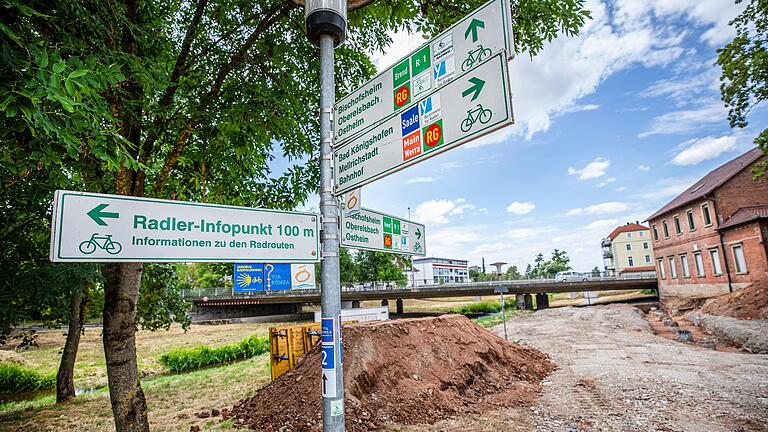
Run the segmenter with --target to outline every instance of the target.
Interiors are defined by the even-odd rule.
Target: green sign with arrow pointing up
[[[472,41],[473,43],[477,42],[478,38],[478,28],[484,28],[485,26],[484,22],[480,20],[473,18],[470,22],[468,27],[464,34],[464,38],[467,39],[471,33],[472,37]]]

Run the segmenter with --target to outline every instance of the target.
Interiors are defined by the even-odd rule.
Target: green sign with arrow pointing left
[[[102,210],[106,209],[110,204],[99,204],[90,211],[86,213],[90,218],[100,226],[105,226],[109,225],[102,218],[119,218],[119,214],[112,212],[106,212]]]

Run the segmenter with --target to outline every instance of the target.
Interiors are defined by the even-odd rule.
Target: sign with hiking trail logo
[[[421,224],[365,208],[361,208],[360,212],[351,216],[343,215],[341,221],[341,246],[358,249],[396,253],[406,255],[426,256],[426,250],[425,226]]]
[[[356,136],[388,116],[404,109],[412,102],[424,94],[448,84],[454,77],[475,67],[494,53],[506,50],[510,57],[513,50],[509,0],[491,0],[412,52],[401,60],[343,98],[334,107],[334,142],[338,145]]]
[[[58,190],[54,195],[50,260],[56,262],[230,262],[257,261],[273,263],[311,263],[319,261],[319,217],[314,214],[208,204]]]
[[[343,144],[334,147],[335,194],[339,195],[383,177],[411,165],[475,139],[512,123],[513,117],[508,81],[507,56],[502,52],[491,56],[478,65],[454,78],[451,82],[438,90],[433,90],[414,100],[398,113],[391,115],[376,125]]]

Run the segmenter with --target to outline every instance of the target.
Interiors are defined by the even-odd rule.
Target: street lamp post
[[[347,15],[346,0],[306,0],[305,5],[305,21],[309,40],[320,49],[320,205],[322,225],[321,235],[322,247],[321,279],[322,283],[321,298],[321,311],[323,326],[322,349],[329,362],[322,365],[323,401],[323,432],[343,432],[345,427],[344,412],[344,391],[341,344],[341,302],[339,248],[339,204],[333,193],[332,153],[332,111],[335,99],[334,68],[334,48],[346,39]]]

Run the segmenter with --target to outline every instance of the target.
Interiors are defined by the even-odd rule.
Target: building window
[[[679,216],[675,215],[674,218],[675,231],[677,235],[681,235],[682,233],[682,231]]]
[[[671,257],[668,257],[670,269],[670,277],[673,279],[677,278],[676,268],[674,256],[669,256]]]
[[[705,276],[705,272],[703,262],[702,253],[698,252],[694,254],[694,256],[695,262],[697,275],[700,277],[704,277]]]
[[[689,265],[687,259],[687,254],[681,254],[680,256],[680,260],[681,264],[682,274],[684,278],[689,278],[690,276],[690,272]]]
[[[649,248],[649,244],[648,242],[644,242],[643,244],[643,248],[644,250],[648,250]]]
[[[689,229],[690,231],[694,231],[696,228],[694,219],[693,210],[688,210],[687,213],[687,217]]]
[[[633,257],[628,257],[628,266],[630,267],[634,267],[634,262]]]
[[[659,236],[657,226],[655,223],[652,228],[653,229],[653,233],[654,239],[655,241],[659,241]]]
[[[631,238],[632,237],[632,233],[631,232],[627,232],[627,238]]]
[[[747,267],[742,244],[739,244],[732,247],[734,259],[736,266],[736,273],[747,273]]]
[[[627,243],[629,244],[626,244],[626,249],[627,251],[631,251],[631,244]]]
[[[651,263],[651,256],[649,255],[645,255],[645,263]]]
[[[703,204],[702,207],[702,213],[703,217],[704,225],[707,226],[711,225],[712,223],[711,217],[708,204]]]
[[[665,279],[666,278],[664,265],[663,258],[660,258],[656,261],[658,262],[659,274],[659,275],[661,279]]]
[[[665,238],[669,238],[669,230],[668,225],[666,220],[665,219],[662,223],[663,227],[663,231],[664,235]]]
[[[644,237],[644,232],[642,231],[639,232],[639,237]]]
[[[717,249],[711,249],[710,251],[710,255],[712,262],[713,273],[716,275],[721,275],[722,273],[720,260],[719,255],[719,250]]]

